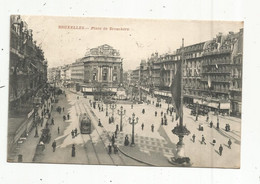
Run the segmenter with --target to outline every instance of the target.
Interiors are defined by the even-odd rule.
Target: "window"
[[[113,74],[113,81],[116,82],[117,80],[117,74]]]
[[[93,75],[92,80],[95,81],[96,81],[96,73],[93,73]]]

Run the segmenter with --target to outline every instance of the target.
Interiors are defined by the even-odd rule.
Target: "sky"
[[[22,20],[28,24],[28,28],[33,30],[33,38],[41,47],[44,52],[49,67],[55,67],[73,63],[76,59],[84,57],[87,50],[105,44],[112,46],[115,49],[119,50],[120,54],[123,59],[123,64],[124,70],[135,69],[140,63],[141,59],[147,59],[152,53],[157,52],[161,55],[168,52],[172,52],[181,47],[183,37],[185,46],[209,40],[215,37],[220,32],[227,35],[229,31],[238,32],[243,26],[243,22],[217,21],[198,21],[168,20],[136,19],[95,18],[77,17],[62,17],[40,16],[22,16]],[[85,28],[83,29],[60,29],[59,26],[80,26]],[[110,27],[115,28],[127,28],[124,30],[110,30]]]

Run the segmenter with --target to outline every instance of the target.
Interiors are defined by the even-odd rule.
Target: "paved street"
[[[45,150],[40,154],[36,154],[36,147],[40,139],[34,137],[34,129],[29,135],[24,143],[19,146],[19,154],[23,154],[23,162],[32,162],[47,163],[67,163],[90,164],[115,165],[136,165],[143,166],[147,165],[160,166],[172,166],[167,160],[176,154],[176,144],[179,138],[171,132],[178,121],[173,120],[170,114],[166,115],[168,121],[168,125],[161,125],[161,112],[165,113],[168,106],[165,102],[161,102],[162,106],[161,108],[146,104],[134,104],[132,109],[130,104],[117,104],[114,113],[115,122],[109,124],[108,118],[113,116],[112,109],[108,108],[108,116],[106,116],[106,104],[99,103],[101,107],[103,104],[103,111],[91,107],[90,100],[93,102],[93,96],[83,97],[80,93],[76,93],[66,89],[66,97],[62,93],[58,98],[58,103],[54,103],[53,110],[50,116],[54,118],[54,125],[50,125],[51,137],[50,143],[45,145]],[[208,167],[239,167],[240,147],[240,120],[236,118],[226,117],[220,116],[220,130],[216,129],[216,125],[217,117],[211,113],[209,117],[209,122],[206,122],[206,116],[199,116],[198,121],[195,121],[195,117],[190,115],[190,109],[184,108],[184,123],[191,132],[189,136],[184,137],[186,156],[190,157],[193,166]],[[87,112],[92,121],[92,134],[78,134],[73,138],[70,132],[75,129],[80,130],[79,123],[79,115]],[[112,154],[108,155],[108,146],[116,129],[116,125],[120,126],[120,116],[117,111],[121,106],[126,110],[126,114],[122,116],[123,127],[123,131],[118,133],[115,143],[119,149],[119,154],[114,154],[112,148]],[[125,135],[128,135],[131,144],[132,127],[128,119],[134,113],[139,120],[135,127],[135,146],[124,146]],[[224,129],[225,123],[229,123],[231,127],[231,131],[227,133]],[[71,153],[73,144],[75,144],[76,152],[76,156],[72,158]],[[219,155],[218,148],[221,143],[224,149],[222,156]],[[55,140],[57,144],[55,152],[53,152],[51,144]],[[232,148],[228,149],[227,142],[229,138],[232,140]],[[55,110],[59,106],[65,109],[60,114]],[[204,131],[199,131],[198,127],[201,123],[204,127]],[[201,138],[204,134],[206,144],[201,144]],[[196,134],[196,140],[194,144],[192,141],[192,135]],[[70,115],[70,119],[63,120],[63,116]],[[214,124],[212,129],[208,124],[211,120]],[[213,146],[212,141],[214,137],[217,143]],[[150,131],[152,123],[154,126],[154,132]],[[157,99],[149,97],[152,103]],[[99,118],[103,127],[98,126]],[[47,121],[50,124],[50,120],[45,119],[43,127]],[[142,123],[144,124],[144,129],[140,128]],[[141,113],[144,108],[146,113]],[[156,110],[158,115],[154,116]],[[39,133],[42,131],[40,126]],[[58,126],[60,131],[58,134]]]
[[[178,141],[178,137],[171,132],[174,127],[177,123],[176,121],[172,121],[172,117],[167,114],[168,125],[161,125],[161,111],[165,113],[168,106],[166,103],[162,102],[162,108],[155,107],[155,105],[139,104],[134,104],[133,109],[131,109],[131,105],[126,105],[122,104],[123,108],[126,109],[126,114],[123,118],[123,132],[119,134],[117,141],[119,148],[130,156],[145,161],[154,165],[160,165],[169,166],[168,158],[174,156],[175,152],[175,145]],[[199,116],[198,121],[195,121],[195,117],[190,115],[190,109],[184,108],[184,122],[190,131],[190,135],[185,137],[184,141],[186,148],[186,156],[190,157],[192,162],[193,166],[208,167],[221,167],[225,166],[234,168],[239,167],[240,147],[240,119],[220,116],[219,118],[220,122],[220,129],[216,130],[216,122],[217,117],[212,114],[209,115],[209,122],[213,120],[213,128],[210,128],[209,124],[206,120],[206,116]],[[100,118],[103,125],[111,136],[115,130],[116,124],[120,125],[120,118],[117,114],[117,110],[122,105],[118,105],[115,111],[115,123],[108,124],[108,117],[105,116],[105,110],[101,113],[97,108],[91,110]],[[124,136],[125,138],[126,133],[131,141],[131,135],[132,127],[127,120],[131,116],[134,112],[139,119],[139,123],[135,125],[135,141],[136,145],[135,148],[127,147],[123,146]],[[224,149],[222,157],[219,155],[218,148],[221,143]],[[231,132],[226,132],[224,128],[226,123],[230,124],[231,128]],[[229,138],[233,141],[232,149],[228,148],[227,143]],[[198,131],[199,124],[204,125],[204,131]],[[201,138],[204,134],[206,144],[201,144]],[[194,144],[192,141],[192,135],[196,134],[196,140]],[[109,116],[112,116],[112,110],[109,108]],[[151,131],[151,125],[154,124],[154,132]],[[213,138],[217,139],[214,147],[213,145]],[[141,124],[144,123],[144,130],[141,129]],[[158,113],[157,117],[154,116],[156,110]],[[145,109],[145,114],[142,114],[142,109]],[[89,101],[83,98],[82,102]],[[155,102],[155,98],[150,100]]]
[[[77,128],[78,132],[80,129],[79,124],[79,120],[78,120],[80,113],[90,113],[86,103],[82,103],[82,96],[79,101],[76,94],[66,91],[67,94],[65,98],[65,94],[60,95],[58,103],[54,104],[54,110],[51,115],[54,119],[55,125],[50,125],[51,133],[51,140],[49,144],[46,144],[46,148],[41,155],[36,155],[33,162],[52,163],[70,163],[87,164],[118,165],[147,165],[136,161],[120,153],[116,154],[109,154],[107,149],[109,137],[108,133],[101,129],[103,128],[97,126],[97,120],[92,116],[91,118],[93,122],[93,131],[90,135],[86,134],[78,134],[76,137],[72,138],[71,131]],[[71,156],[72,144],[75,144],[76,152],[76,156],[74,157]],[[55,109],[59,106],[64,107],[64,112],[62,111],[60,115]],[[56,150],[54,153],[51,146],[54,139],[57,144]],[[63,121],[63,115],[67,115],[69,112],[71,119]],[[29,149],[36,149],[36,142],[33,146]],[[58,126],[61,132],[58,135]]]

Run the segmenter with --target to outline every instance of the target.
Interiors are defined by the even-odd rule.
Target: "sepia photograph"
[[[243,46],[244,22],[240,21],[172,20],[78,17],[10,15],[10,24],[9,92],[7,154],[7,163],[33,163],[66,164],[168,167],[236,168],[240,168],[242,110]]]

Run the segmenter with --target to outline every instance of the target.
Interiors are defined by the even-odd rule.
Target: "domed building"
[[[120,52],[109,45],[105,44],[94,48],[90,49],[83,58],[78,59],[75,63],[72,64],[72,70],[71,77],[78,87],[78,90],[81,90],[84,94],[105,95],[117,94],[117,89],[122,83],[123,78],[122,73],[123,75],[122,60],[123,60],[120,56]]]

